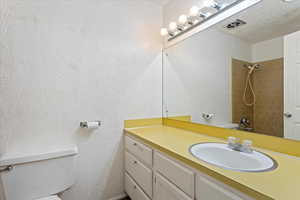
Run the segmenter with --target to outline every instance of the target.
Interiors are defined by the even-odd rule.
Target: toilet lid
[[[52,196],[46,197],[43,198],[37,199],[35,200],[62,200],[56,195]]]

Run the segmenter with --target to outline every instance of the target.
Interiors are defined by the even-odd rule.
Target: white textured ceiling
[[[254,43],[270,39],[281,36],[300,30],[300,0],[296,0],[291,3],[284,3],[280,0],[264,0],[256,5],[218,24],[217,27],[219,30],[224,31],[251,43]],[[240,19],[246,21],[247,23],[246,25],[239,27],[233,30],[228,30],[224,28],[225,25],[235,20],[236,19]]]

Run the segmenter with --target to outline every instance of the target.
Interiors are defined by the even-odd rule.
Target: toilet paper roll
[[[99,122],[87,122],[87,128],[98,128],[100,126]]]

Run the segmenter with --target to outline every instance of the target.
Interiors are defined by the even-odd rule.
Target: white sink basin
[[[253,172],[261,172],[274,170],[277,166],[277,162],[267,155],[257,151],[253,151],[252,153],[246,153],[233,150],[228,147],[227,144],[219,143],[199,143],[201,144],[196,144],[190,147],[190,151],[192,155],[201,160],[211,164],[222,168],[236,171]]]

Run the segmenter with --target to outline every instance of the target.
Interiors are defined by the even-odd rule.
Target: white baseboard
[[[115,197],[108,199],[109,200],[119,200],[124,198],[127,197],[127,194],[123,193],[124,194],[121,194]]]

